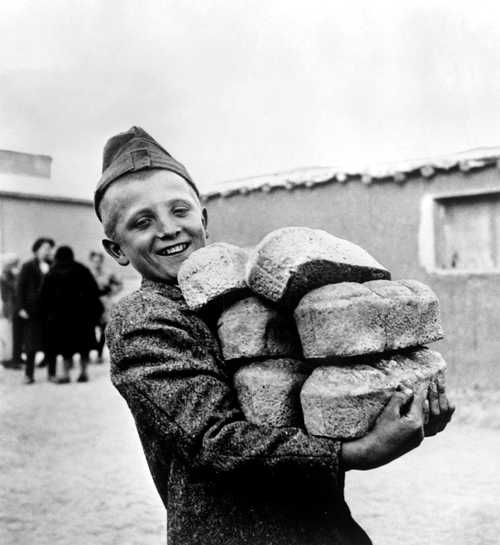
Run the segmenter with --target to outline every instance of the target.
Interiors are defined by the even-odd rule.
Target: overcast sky
[[[496,1],[380,1],[206,0],[106,0],[94,1],[42,0],[32,1],[0,2],[0,148],[52,155],[54,160],[51,192],[90,198],[100,171],[102,147],[108,137],[135,124],[145,128],[188,168],[202,188],[218,181],[313,165],[359,165],[460,151],[474,147],[500,145],[500,7]]]

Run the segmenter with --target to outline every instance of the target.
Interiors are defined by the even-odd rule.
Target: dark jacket
[[[371,543],[366,535],[353,520],[343,497],[344,475],[339,465],[340,443],[329,439],[311,437],[299,428],[277,428],[258,426],[246,422],[237,402],[230,375],[221,357],[217,341],[205,323],[188,309],[179,288],[144,280],[141,289],[120,301],[113,311],[107,334],[112,363],[111,372],[113,382],[127,402],[132,413],[154,481],[168,512],[168,545],[334,545],[339,544],[362,545]]]
[[[35,258],[28,261],[23,264],[18,278],[17,291],[17,296],[18,308],[26,310],[30,318],[24,320],[23,331],[24,332],[23,339],[24,349],[28,352],[33,352],[39,350],[45,350],[44,329],[43,321],[40,314],[40,292],[42,281],[44,276],[40,268],[39,261]]]
[[[18,301],[20,309],[25,309],[29,315],[29,316],[34,318],[39,316],[40,304],[40,290],[43,278],[38,259],[35,258],[28,261],[23,264],[18,278]]]
[[[65,263],[55,263],[51,268],[43,280],[40,295],[40,311],[46,325],[46,349],[52,353],[61,354],[68,357],[75,353],[86,354],[95,346],[95,326],[102,312],[103,308],[99,298],[99,292],[97,284],[89,269],[82,264],[75,261]]]

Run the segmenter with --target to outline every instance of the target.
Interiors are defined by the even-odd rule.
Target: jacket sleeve
[[[165,441],[188,466],[212,478],[250,472],[255,479],[263,479],[276,474],[309,474],[338,477],[339,487],[342,479],[338,476],[340,442],[329,439],[312,437],[299,428],[277,428],[254,425],[246,421],[239,407],[232,384],[216,351],[197,341],[188,320],[179,312],[166,313],[163,307],[154,305],[126,317],[115,316],[108,328],[107,336],[112,358],[112,380],[127,402],[137,420],[147,417],[158,440]]]
[[[30,305],[28,299],[28,286],[30,273],[29,268],[29,262],[22,265],[17,281],[16,292],[17,290],[18,303],[19,309],[24,309],[29,312]]]

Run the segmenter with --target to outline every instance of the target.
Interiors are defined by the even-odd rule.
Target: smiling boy
[[[367,469],[385,464],[417,446],[426,434],[434,434],[444,428],[453,411],[442,388],[429,390],[430,419],[425,392],[396,392],[370,433],[363,439],[345,442],[309,436],[301,429],[257,426],[246,422],[238,405],[231,378],[220,355],[218,344],[209,327],[187,307],[176,281],[181,263],[193,252],[207,243],[207,215],[200,202],[198,190],[186,170],[143,130],[135,127],[110,139],[104,150],[103,173],[95,194],[95,208],[106,232],[105,249],[121,266],[132,265],[143,277],[141,288],[117,304],[107,330],[112,380],[133,414],[153,479],[168,513],[167,535],[169,545],[327,545],[364,545],[371,541],[352,518],[343,496],[344,472],[349,469]]]
[[[101,206],[104,218],[110,218],[110,232],[115,235],[115,241],[105,240],[104,245],[107,251],[123,266],[130,264],[146,279],[175,284],[180,265],[192,252],[204,246],[206,242],[206,211],[201,211],[198,196],[193,188],[175,173],[162,169],[142,171],[138,174],[122,180],[120,184],[111,185]],[[158,226],[164,232],[158,237]]]

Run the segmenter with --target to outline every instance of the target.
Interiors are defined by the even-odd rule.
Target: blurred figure
[[[108,322],[111,309],[113,305],[115,296],[122,290],[123,286],[122,282],[115,274],[104,267],[104,255],[96,251],[91,251],[89,255],[90,269],[97,283],[99,289],[100,299],[103,306],[103,312],[97,324],[98,336],[96,348],[98,353],[98,362],[102,362],[102,355],[105,342],[105,328]]]
[[[40,315],[40,290],[44,276],[48,273],[55,243],[51,238],[41,237],[36,240],[32,247],[34,258],[23,264],[19,275],[17,287],[18,307],[18,314],[23,321],[23,344],[26,355],[25,381],[28,385],[34,382],[34,364],[37,351],[46,351],[44,339],[44,322]],[[55,375],[55,361],[47,361],[49,380],[54,379]]]
[[[21,357],[22,351],[22,319],[18,314],[17,285],[20,268],[20,260],[18,256],[14,254],[7,254],[2,257],[3,266],[0,278],[0,287],[2,303],[2,315],[9,320],[11,324],[12,351],[9,359],[3,360],[3,366],[18,369],[22,367]]]
[[[69,370],[71,366],[72,356],[76,353],[80,354],[81,371],[77,382],[88,382],[87,366],[88,362],[87,354],[95,345],[95,324],[102,313],[102,305],[100,301],[98,287],[89,269],[82,264],[75,261],[72,249],[68,246],[61,246],[56,251],[53,265],[43,281],[40,298],[41,311],[46,321],[47,329],[47,347],[51,356],[62,355],[64,362],[62,374],[58,380],[59,384],[70,382]]]

